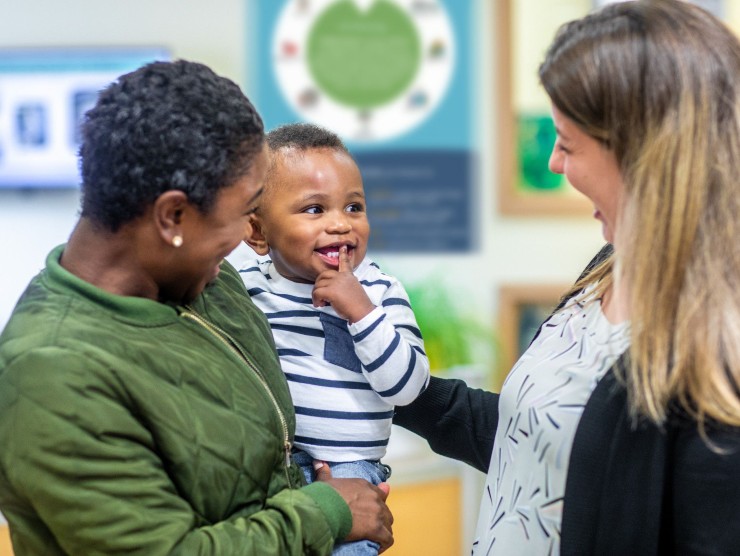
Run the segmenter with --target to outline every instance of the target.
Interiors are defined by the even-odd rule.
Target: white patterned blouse
[[[514,366],[502,388],[499,404],[499,422],[485,488],[483,493],[472,554],[477,556],[493,554],[512,555],[559,555],[562,505],[569,459],[575,433],[585,405],[597,383],[629,345],[628,323],[611,324],[604,315],[599,300],[583,304],[585,293],[575,297],[563,310],[554,315],[544,324],[538,337]]]

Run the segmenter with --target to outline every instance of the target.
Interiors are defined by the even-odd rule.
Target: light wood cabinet
[[[395,541],[393,546],[384,553],[390,556],[453,556],[460,553],[462,540],[461,521],[461,485],[459,480],[455,478],[392,486],[388,504],[394,516],[393,528]]]
[[[13,554],[12,548],[9,536],[9,530],[7,524],[2,524],[0,527],[0,556],[12,556]]]
[[[477,517],[485,476],[467,465],[434,454],[424,440],[394,425],[387,456],[382,461],[392,467],[392,474],[389,482],[391,489],[387,503],[394,516],[394,545],[383,555],[394,556],[460,556],[469,554]]]

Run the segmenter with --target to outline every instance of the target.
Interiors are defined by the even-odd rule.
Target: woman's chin
[[[603,218],[601,213],[598,209],[594,209],[593,217],[601,223],[602,229],[602,235],[607,243],[613,244],[614,235],[611,228]]]
[[[614,234],[613,234],[611,229],[606,223],[602,223],[602,234],[606,242],[612,244],[614,243]]]

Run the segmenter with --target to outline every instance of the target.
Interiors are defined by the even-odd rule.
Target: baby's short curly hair
[[[339,150],[349,154],[348,150],[338,135],[332,131],[310,123],[293,123],[280,126],[268,132],[266,138],[268,145],[272,151],[276,151],[282,148],[292,148],[301,151],[312,149],[326,148]]]
[[[256,154],[260,152],[264,141],[263,123],[255,108],[236,84],[198,63],[180,60],[173,62],[153,62],[119,78],[100,93],[97,103],[85,116],[82,128],[83,140],[79,153],[82,177],[82,216],[113,232],[143,214],[159,195],[169,190],[182,190],[191,202],[205,214],[210,210],[220,189],[231,185],[248,171]]]
[[[285,163],[287,154],[300,156],[308,151],[326,149],[337,151],[343,153],[352,158],[351,154],[342,140],[337,134],[325,128],[309,123],[291,123],[282,125],[269,131],[265,137],[270,153],[270,162],[265,178],[262,199],[263,204],[269,201],[274,192],[279,189],[278,183],[274,180],[280,163]]]

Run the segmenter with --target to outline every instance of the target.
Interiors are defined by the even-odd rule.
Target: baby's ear
[[[263,224],[261,219],[255,212],[249,216],[249,221],[246,227],[244,241],[259,255],[266,255],[269,251],[269,246],[263,230]]]

